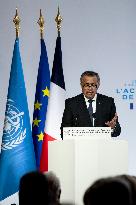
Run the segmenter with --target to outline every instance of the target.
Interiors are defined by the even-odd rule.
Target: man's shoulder
[[[70,98],[68,98],[67,97],[66,102],[75,102],[80,100],[83,99],[83,94],[81,92],[81,94],[74,96]]]
[[[97,95],[97,99],[101,100],[112,101],[114,100],[114,98],[109,96],[98,93]]]

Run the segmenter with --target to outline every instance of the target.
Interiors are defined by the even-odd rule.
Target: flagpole
[[[48,100],[50,93],[50,73],[48,59],[47,51],[46,46],[44,39],[44,26],[45,22],[40,8],[40,16],[37,22],[39,26],[40,34],[40,40],[41,50],[39,64],[37,78],[36,88],[34,105],[33,118],[32,129],[32,133],[34,146],[36,161],[37,169],[40,170],[40,165],[42,149],[44,137],[44,131],[46,119],[47,108],[48,104]]]
[[[19,185],[21,177],[28,172],[36,170],[34,150],[31,133],[30,119],[29,114],[27,99],[25,84],[22,65],[20,52],[19,47],[19,38],[20,20],[17,9],[16,7],[16,12],[13,21],[15,25],[16,33],[16,37],[13,50],[13,56],[12,58],[10,74],[8,90],[6,107],[5,114],[5,119],[4,123],[2,140],[0,158],[0,204],[18,204],[18,197]]]
[[[21,21],[19,17],[17,8],[16,7],[16,12],[15,16],[13,20],[13,22],[15,25],[16,35],[16,39],[19,38],[20,22],[21,22]]]
[[[40,16],[37,23],[39,24],[40,30],[40,35],[41,39],[43,39],[44,25],[45,22],[43,16],[42,15],[41,8],[40,11]]]
[[[60,33],[61,25],[62,20],[63,20],[60,14],[59,7],[58,5],[58,12],[56,17],[55,20],[57,24],[57,27],[56,25],[58,32],[58,37],[60,37]]]

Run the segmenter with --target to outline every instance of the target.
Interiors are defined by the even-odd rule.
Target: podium
[[[120,174],[128,174],[128,145],[127,141],[110,138],[108,139],[101,137],[86,137],[84,138],[78,138],[60,141],[53,141],[49,142],[48,149],[48,161],[49,171],[51,170],[55,172],[55,173],[60,179],[62,189],[61,198],[61,202],[73,202],[79,205],[83,203],[82,199],[85,191],[96,179],[103,177],[112,176]]]

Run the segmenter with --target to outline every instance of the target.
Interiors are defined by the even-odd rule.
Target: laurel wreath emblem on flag
[[[2,145],[2,149],[5,150],[11,149],[17,146],[21,143],[22,143],[24,139],[26,136],[26,129],[23,129],[23,120],[24,112],[20,112],[19,109],[16,108],[14,104],[14,101],[10,99],[8,99],[7,104],[5,116],[4,127],[3,134]]]

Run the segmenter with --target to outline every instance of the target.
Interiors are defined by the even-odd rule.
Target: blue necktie
[[[90,117],[92,124],[93,126],[93,109],[92,104],[93,100],[91,99],[89,99],[88,102],[89,102],[89,106],[88,109]]]

